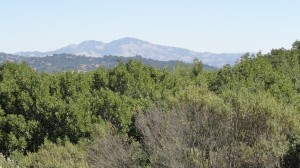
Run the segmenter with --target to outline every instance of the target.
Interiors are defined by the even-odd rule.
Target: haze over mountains
[[[108,43],[104,43],[100,41],[91,40],[89,41],[85,41],[79,44],[72,44],[62,48],[53,51],[43,52],[33,51],[35,52],[20,52],[16,53],[17,55],[35,57],[52,56],[50,55],[65,53],[77,55],[83,55],[91,57],[102,57],[106,55],[112,55],[128,57],[132,57],[138,55],[142,56],[144,58],[152,59],[162,61],[177,60],[187,62],[192,62],[196,58],[200,59],[203,63],[209,65],[217,67],[221,67],[227,64],[233,65],[244,53],[224,53],[218,54],[206,52],[198,52],[182,48],[165,46],[155,44],[141,40],[133,38],[126,37],[126,38],[119,39]]]

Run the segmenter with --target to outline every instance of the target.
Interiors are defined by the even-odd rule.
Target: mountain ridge
[[[102,57],[106,55],[115,55],[127,57],[132,57],[140,54],[143,58],[147,58],[162,61],[178,60],[190,63],[196,58],[200,59],[204,64],[206,64],[217,67],[221,67],[227,64],[234,65],[244,53],[223,53],[219,54],[208,52],[199,52],[183,48],[167,46],[156,44],[135,38],[129,37],[124,38],[119,39],[106,43],[101,41],[91,40],[84,41],[78,44],[71,44],[61,48],[52,51],[44,52],[35,51],[33,52],[28,51],[15,53],[16,55],[25,56],[36,57],[51,56],[51,55],[64,53],[92,57]]]

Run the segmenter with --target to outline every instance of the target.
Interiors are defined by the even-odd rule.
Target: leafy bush
[[[1,153],[0,156],[0,167],[3,168],[1,167],[6,168],[18,168],[19,166],[14,162],[16,161],[9,159],[11,158],[5,158]]]
[[[57,168],[66,167],[83,168],[88,167],[88,164],[86,159],[87,157],[86,152],[77,145],[75,145],[67,141],[64,145],[60,145],[52,143],[48,141],[45,142],[45,143],[38,152],[34,153],[30,153],[19,161],[19,165],[22,167],[46,168]]]

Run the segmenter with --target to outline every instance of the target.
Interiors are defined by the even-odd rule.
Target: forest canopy
[[[299,41],[296,41],[290,50],[286,49],[274,49],[267,54],[258,53],[254,55],[245,54],[237,64],[232,67],[228,65],[219,70],[207,71],[200,60],[195,60],[193,64],[183,65],[178,65],[172,70],[167,68],[159,69],[143,63],[137,60],[131,60],[125,63],[120,60],[116,67],[108,69],[101,67],[94,71],[86,72],[71,71],[52,73],[41,73],[31,68],[24,62],[20,64],[9,62],[0,65],[0,165],[8,167],[85,167],[235,167],[300,167],[300,56]]]

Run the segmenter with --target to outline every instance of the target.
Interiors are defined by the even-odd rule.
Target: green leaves
[[[92,110],[96,116],[100,117],[106,120],[111,122],[114,126],[120,130],[120,131],[125,133],[129,131],[129,127],[132,121],[134,104],[132,99],[128,98],[129,97],[122,96],[109,90],[105,90],[101,89],[100,91],[96,92],[93,96],[92,102],[91,107],[92,105]]]

